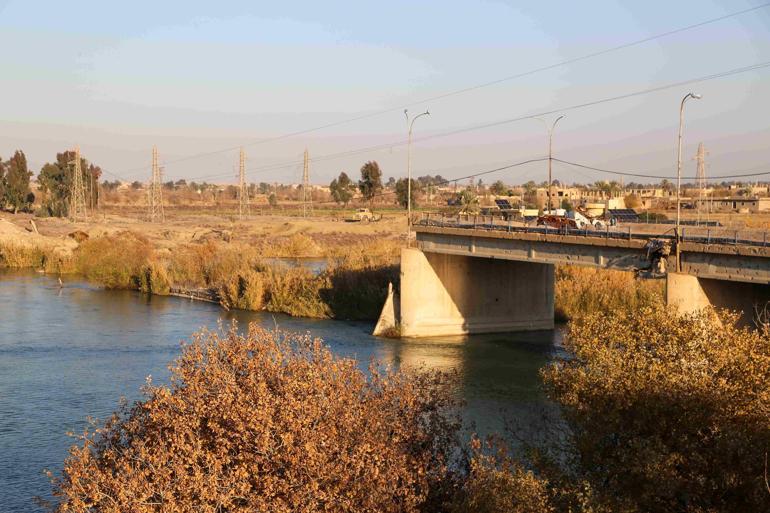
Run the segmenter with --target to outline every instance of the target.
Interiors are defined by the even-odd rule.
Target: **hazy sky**
[[[432,113],[415,124],[415,137],[433,136],[458,129],[553,110],[770,61],[770,7],[608,54],[439,100],[421,100],[601,50],[758,5],[760,1],[477,1],[242,1],[128,2],[0,0],[0,156],[6,158],[16,148],[24,149],[35,171],[58,152],[79,143],[85,157],[107,169],[106,179],[148,180],[152,144],[157,144],[167,177],[232,182],[238,150],[217,151],[246,144],[250,181],[298,182],[304,147],[317,159],[310,168],[314,183],[327,183],[342,170],[356,175],[364,160],[378,160],[386,177],[406,174],[404,104],[416,113],[428,107]],[[679,101],[691,88],[705,97],[687,104],[685,140],[686,174],[694,174],[693,154],[701,140],[710,152],[708,173],[716,175],[757,168],[770,172],[770,68],[569,111],[556,130],[554,146],[557,157],[599,167],[667,175],[675,173],[675,148]],[[532,119],[415,142],[413,149],[413,173],[456,177],[547,154],[544,124]],[[483,180],[514,183],[546,177],[544,162],[486,176]],[[614,177],[557,164],[554,177],[568,181],[590,181]],[[384,114],[276,141],[266,139],[389,109]],[[371,146],[382,148],[337,158],[323,157]],[[182,158],[212,152],[218,153],[172,162]]]

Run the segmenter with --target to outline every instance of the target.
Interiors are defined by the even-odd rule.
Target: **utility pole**
[[[303,217],[307,218],[308,214],[312,214],[312,191],[309,189],[310,183],[309,154],[306,148],[304,152],[303,175],[303,194],[302,198],[303,206]]]
[[[552,198],[553,194],[552,187],[553,182],[552,179],[552,150],[553,132],[557,123],[566,116],[561,114],[553,123],[550,127],[544,119],[540,118],[533,118],[542,121],[547,128],[549,142],[548,147],[548,179],[547,202],[549,214],[552,213]]]
[[[239,188],[238,192],[239,202],[239,218],[243,219],[244,215],[250,215],[248,188],[246,181],[245,168],[246,155],[242,147],[240,148],[239,169]]]
[[[677,206],[676,227],[677,239],[678,241],[680,230],[681,191],[682,150],[683,129],[684,121],[684,107],[687,100],[691,98],[696,99],[700,99],[703,97],[699,94],[691,92],[684,96],[680,103],[679,120],[678,145],[677,162],[677,182],[676,197]],[[677,273],[680,269],[677,263]]]
[[[75,159],[69,164],[74,164],[72,173],[72,177],[70,189],[70,201],[69,216],[73,222],[80,220],[87,221],[87,211],[85,197],[85,190],[82,173],[81,159],[79,146],[75,147]]]
[[[709,154],[705,149],[704,144],[701,142],[698,147],[696,155],[694,158],[697,164],[697,171],[696,175],[699,192],[698,217],[698,223],[700,223],[701,217],[701,210],[703,203],[704,192],[706,187],[705,156]]]
[[[411,206],[412,201],[411,196],[411,147],[413,130],[413,126],[416,120],[421,117],[430,115],[428,110],[410,119],[407,108],[404,113],[406,119],[408,131],[407,160],[407,246],[409,246],[411,242]]]
[[[152,178],[149,186],[148,193],[149,218],[150,222],[165,222],[162,195],[162,172],[158,162],[158,154],[157,147],[153,146],[152,155]]]

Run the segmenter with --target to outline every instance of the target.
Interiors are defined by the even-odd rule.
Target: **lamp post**
[[[677,178],[676,199],[677,205],[676,228],[677,240],[680,232],[680,218],[681,204],[680,200],[681,180],[682,158],[682,142],[683,134],[684,112],[684,107],[687,100],[691,98],[696,99],[701,99],[703,95],[691,92],[686,95],[683,98],[680,105],[679,120],[678,145],[677,170]]]
[[[408,130],[407,170],[407,207],[408,211],[407,226],[407,245],[409,245],[411,240],[411,163],[411,144],[412,140],[413,126],[416,120],[423,116],[430,115],[428,110],[410,119],[408,112],[408,109],[404,109],[404,114],[407,122]]]
[[[547,205],[549,214],[552,214],[552,148],[553,132],[556,125],[560,120],[566,117],[565,115],[561,115],[554,121],[550,127],[548,125],[546,121],[541,118],[533,118],[539,120],[544,123],[548,133],[549,142],[548,153],[548,200]]]

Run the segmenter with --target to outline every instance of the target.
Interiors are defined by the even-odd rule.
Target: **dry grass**
[[[664,302],[664,280],[645,280],[636,278],[631,272],[598,269],[574,266],[559,266],[556,270],[555,303],[555,314],[557,319],[563,321],[571,320],[582,314],[600,311],[611,312],[621,310],[637,309],[641,306]]]
[[[7,268],[20,269],[29,268],[52,273],[64,273],[73,271],[73,264],[71,256],[54,248],[27,244],[16,244],[8,242],[4,243],[0,243],[0,268]]]
[[[390,241],[367,244],[355,244],[342,248],[322,245],[307,235],[296,234],[277,240],[268,240],[257,246],[240,243],[206,242],[181,244],[171,250],[158,250],[145,238],[130,231],[86,240],[76,251],[76,270],[89,279],[109,288],[125,288],[166,295],[172,288],[203,288],[212,292],[226,308],[278,312],[296,316],[319,318],[375,319],[384,301],[389,281],[397,281],[398,273],[393,261],[399,247]],[[265,262],[266,257],[300,257],[319,254],[336,255],[329,259],[327,269],[318,275],[303,267],[287,267],[279,263]]]

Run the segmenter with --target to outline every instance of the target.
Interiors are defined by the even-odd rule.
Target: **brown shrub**
[[[234,330],[220,334],[205,332],[196,334],[172,367],[171,386],[146,386],[145,399],[115,415],[99,430],[84,433],[79,444],[72,447],[61,477],[54,480],[55,493],[61,501],[57,509],[62,512],[273,512],[426,512],[445,502],[451,481],[450,460],[456,452],[457,412],[447,375],[436,373],[389,372],[373,366],[368,379],[353,360],[334,357],[321,341],[304,336],[270,332],[252,325],[248,335],[240,336]]]
[[[565,346],[574,357],[549,366],[542,372],[550,397],[559,403],[574,435],[575,471],[587,481],[599,499],[613,511],[636,512],[727,512],[768,511],[770,499],[763,475],[765,456],[770,446],[770,337],[759,332],[736,327],[737,316],[724,314],[721,321],[710,311],[679,317],[658,304],[631,311],[619,309],[610,316],[601,311],[572,321]]]
[[[650,280],[638,279],[630,272],[590,268],[575,266],[557,266],[555,280],[555,318],[565,321],[573,319],[582,314],[601,311],[608,312],[615,312],[622,309],[636,309],[649,304],[663,304],[664,280]]]
[[[491,443],[487,448],[496,450],[491,454],[485,453],[479,440],[475,438],[472,442],[473,453],[470,463],[469,472],[459,496],[449,510],[453,513],[553,513],[557,511],[553,503],[553,493],[550,489],[548,481],[538,477],[531,471],[524,469],[520,463],[510,457],[504,449]]]
[[[88,239],[82,242],[75,254],[76,269],[88,279],[95,281],[108,288],[141,288],[144,272],[153,254],[153,248],[146,238],[133,232],[125,231],[117,234]]]

